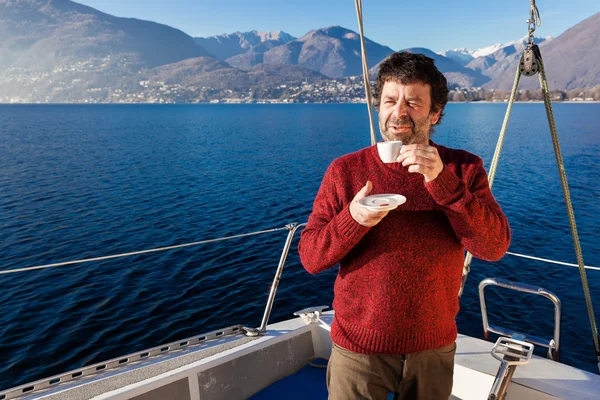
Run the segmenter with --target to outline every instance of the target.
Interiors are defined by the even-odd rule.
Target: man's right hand
[[[372,227],[376,225],[387,215],[389,211],[371,211],[359,205],[358,201],[364,197],[368,196],[372,189],[372,184],[369,180],[366,185],[358,192],[352,201],[350,205],[350,211],[351,215],[356,222],[365,227]]]

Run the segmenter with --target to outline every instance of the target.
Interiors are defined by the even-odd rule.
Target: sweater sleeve
[[[309,217],[307,225],[301,234],[299,245],[299,253],[302,264],[309,273],[314,274],[324,271],[333,267],[359,242],[369,229],[357,223],[350,214],[349,206],[352,199],[341,198],[340,193],[337,189],[335,168],[332,164],[326,173],[314,202],[312,213]]]
[[[474,169],[474,176],[469,186],[446,166],[436,179],[425,184],[437,204],[441,206],[448,218],[457,236],[465,248],[476,257],[488,261],[497,261],[507,252],[510,242],[510,230],[507,218],[494,198],[489,187],[487,175],[481,159],[477,157],[475,162],[468,167]]]

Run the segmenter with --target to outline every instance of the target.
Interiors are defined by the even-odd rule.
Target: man
[[[312,274],[324,271],[339,263],[339,271],[334,287],[335,318],[330,332],[334,344],[328,366],[327,381],[330,399],[385,399],[390,391],[396,393],[396,398],[425,399],[447,399],[451,393],[457,330],[455,319],[459,309],[458,299],[465,249],[484,260],[498,260],[506,253],[510,240],[510,232],[507,220],[491,193],[481,158],[464,151],[447,148],[429,141],[433,125],[440,123],[448,97],[447,81],[435,66],[432,59],[422,55],[403,52],[392,54],[381,64],[374,92],[375,106],[379,114],[379,128],[385,141],[400,140],[404,143],[396,163],[383,164],[374,145],[334,160],[326,173],[314,203],[313,211],[301,236],[299,250],[303,266]],[[371,211],[359,205],[359,200],[370,194],[397,193],[407,197],[406,203],[391,211]]]

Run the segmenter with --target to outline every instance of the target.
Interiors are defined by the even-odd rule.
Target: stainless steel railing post
[[[294,223],[286,226],[289,230],[287,238],[284,246],[273,282],[271,288],[269,296],[261,324],[259,330],[261,333],[266,331],[266,327],[270,316],[278,286],[289,251],[293,238],[297,230],[301,227],[306,225],[306,223],[298,224]]]

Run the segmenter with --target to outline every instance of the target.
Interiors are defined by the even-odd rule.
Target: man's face
[[[411,83],[406,85],[395,81],[386,81],[382,90],[379,114],[379,125],[382,136],[385,141],[402,140],[403,144],[428,144],[432,125],[438,122],[440,111],[430,113],[431,108],[430,85],[420,82]]]

